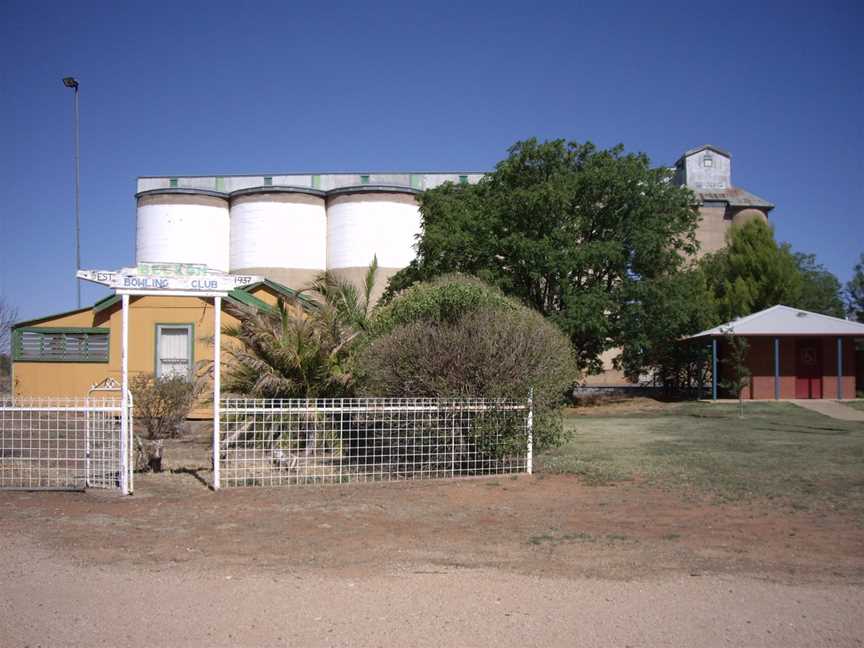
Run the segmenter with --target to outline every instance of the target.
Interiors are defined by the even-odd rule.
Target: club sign
[[[252,275],[232,275],[211,269],[204,265],[198,264],[163,263],[142,263],[133,268],[123,268],[117,271],[95,270],[80,270],[76,273],[78,278],[119,290],[217,292],[225,292],[263,280],[263,277]]]

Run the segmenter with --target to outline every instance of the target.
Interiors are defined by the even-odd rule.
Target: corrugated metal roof
[[[723,201],[734,207],[757,207],[769,211],[774,208],[774,204],[743,189],[738,187],[731,187],[726,189],[696,190],[697,195],[702,202],[707,201]]]
[[[726,323],[692,336],[688,339],[703,337],[721,336],[727,333],[744,336],[822,335],[843,336],[855,336],[864,337],[864,324],[781,305],[777,305],[761,311]]]

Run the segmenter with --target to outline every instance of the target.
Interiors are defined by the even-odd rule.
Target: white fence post
[[[121,323],[121,427],[120,450],[120,488],[123,495],[129,495],[129,468],[128,453],[129,438],[131,433],[128,406],[129,402],[128,393],[128,339],[129,317],[129,295],[125,294],[121,296],[122,309]]]
[[[89,411],[85,414],[85,430],[84,445],[85,467],[85,471],[84,480],[85,488],[90,486],[91,466],[91,455],[90,438],[91,434],[90,415]],[[89,395],[85,402],[88,409],[89,410],[90,400]]]
[[[533,474],[533,386],[529,390],[527,426],[527,447],[526,466],[527,474]]]
[[[127,441],[128,451],[128,494],[134,493],[134,471],[135,467],[134,456],[134,399],[131,391],[127,394],[128,404],[128,437]]]

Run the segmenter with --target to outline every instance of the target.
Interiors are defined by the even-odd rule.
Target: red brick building
[[[712,352],[712,397],[716,399],[728,369],[723,361],[728,353],[726,335],[746,337],[748,343],[748,365],[752,375],[750,384],[744,391],[743,398],[751,399],[847,399],[856,397],[856,339],[864,339],[864,324],[778,305],[698,334],[689,339],[710,341]]]

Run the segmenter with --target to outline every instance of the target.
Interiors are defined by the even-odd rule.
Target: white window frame
[[[160,354],[160,341],[163,329],[182,329],[186,330],[188,336],[187,351],[187,364],[188,368],[187,375],[187,380],[191,381],[194,369],[193,365],[194,359],[194,325],[190,323],[162,323],[156,324],[155,345],[155,374],[157,378],[162,378],[162,360]]]

